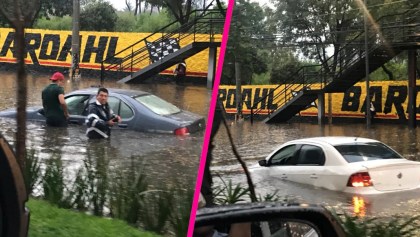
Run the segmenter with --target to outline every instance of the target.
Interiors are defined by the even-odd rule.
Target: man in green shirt
[[[66,103],[64,97],[64,90],[62,86],[64,82],[64,77],[62,73],[58,72],[55,72],[50,79],[52,83],[45,88],[42,92],[42,99],[43,103],[44,113],[46,120],[47,125],[57,127],[63,127],[67,126],[67,120],[69,116]]]

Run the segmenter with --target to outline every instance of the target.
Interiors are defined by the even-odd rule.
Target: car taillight
[[[370,176],[368,172],[361,172],[353,174],[349,177],[349,179],[347,185],[349,187],[365,187],[372,186],[372,184]]]
[[[189,135],[189,131],[188,128],[184,127],[182,128],[176,129],[174,132],[175,135],[179,135],[181,136],[185,135]]]

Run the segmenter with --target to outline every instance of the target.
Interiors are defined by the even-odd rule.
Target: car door
[[[300,146],[296,154],[297,160],[294,174],[289,177],[290,180],[296,182],[315,186],[320,187],[324,187],[324,182],[329,182],[323,178],[326,177],[325,161],[325,154],[321,146],[305,144]]]
[[[67,106],[68,111],[70,116],[69,117],[69,123],[76,124],[84,124],[88,111],[88,107],[89,101],[91,96],[86,94],[78,94],[74,95],[71,95],[66,97],[65,99]]]
[[[133,119],[135,115],[132,108],[129,105],[119,98],[114,96],[110,96],[108,99],[108,103],[113,112],[121,117],[122,121],[118,125],[118,127],[123,128],[127,128],[132,126],[133,125],[131,122]]]
[[[270,157],[267,162],[267,168],[263,173],[269,177],[272,178],[284,180],[289,180],[290,175],[293,175],[296,157],[297,145],[289,145],[281,148]]]

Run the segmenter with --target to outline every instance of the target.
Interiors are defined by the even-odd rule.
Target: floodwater
[[[203,140],[204,132],[200,132],[186,137],[177,137],[172,135],[144,133],[125,130],[113,130],[110,140],[89,141],[85,135],[85,126],[71,125],[67,128],[51,128],[39,123],[28,123],[27,146],[34,149],[41,159],[46,159],[57,153],[61,155],[65,171],[69,180],[82,165],[88,155],[98,156],[106,156],[111,167],[121,170],[127,169],[133,166],[141,167],[143,171],[147,173],[149,183],[155,187],[176,185],[185,188],[194,188]],[[211,91],[203,86],[178,86],[172,83],[162,84],[145,84],[133,85],[119,84],[114,81],[105,81],[104,86],[116,88],[136,89],[150,92],[181,108],[207,117]],[[0,110],[15,106],[17,85],[14,73],[1,72],[0,99]],[[29,73],[28,84],[28,106],[41,105],[41,90],[50,83],[48,79],[50,75],[45,75]],[[16,131],[16,124],[15,120],[0,118],[0,131],[10,143],[14,143],[14,135]],[[65,92],[88,87],[99,84],[99,80],[92,78],[82,78],[76,83],[69,81],[65,84]]]
[[[386,143],[408,159],[420,161],[420,128],[410,130],[407,125],[374,124],[370,129],[366,129],[366,124],[337,124],[321,126],[314,124],[303,123],[281,124],[266,124],[262,122],[257,122],[251,125],[249,121],[236,122],[230,122],[229,128],[232,134],[234,142],[241,156],[249,167],[257,164],[257,161],[263,159],[277,147],[281,144],[293,139],[320,136],[356,136],[376,139]],[[416,215],[420,209],[420,190],[380,195],[359,196],[321,189],[276,179],[265,180],[254,176],[257,194],[271,194],[277,191],[278,196],[285,200],[321,204],[339,211],[347,211],[354,214],[371,216],[396,214],[411,215]],[[213,151],[212,174],[216,185],[223,185],[222,178],[225,183],[230,179],[234,185],[239,184],[247,188],[244,174],[231,149],[225,128],[221,126],[213,142],[215,146]]]

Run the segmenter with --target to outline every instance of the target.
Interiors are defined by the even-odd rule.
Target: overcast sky
[[[122,10],[125,9],[126,5],[125,4],[125,0],[106,0],[109,2],[118,10]],[[258,2],[261,4],[259,5],[263,5],[269,2],[269,0],[253,0],[251,1]],[[129,0],[132,2],[134,2],[134,0]],[[224,0],[225,2],[228,0]]]

